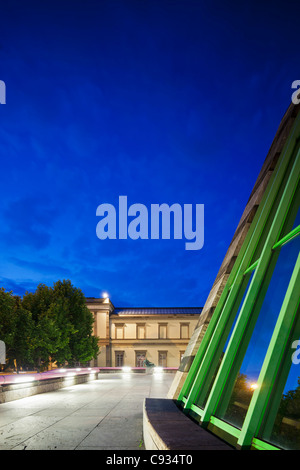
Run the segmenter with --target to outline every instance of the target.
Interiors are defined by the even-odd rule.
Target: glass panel
[[[300,450],[300,315],[300,309],[298,309],[297,316],[297,325],[288,342],[285,353],[281,371],[277,379],[278,383],[275,384],[273,396],[270,399],[266,422],[263,427],[260,436],[261,439],[287,450]],[[279,394],[283,387],[285,388],[280,396]],[[285,380],[287,374],[287,380]]]
[[[218,362],[217,368],[211,379],[208,389],[204,398],[202,398],[201,394],[196,402],[197,406],[204,408],[216,377],[224,356],[229,340],[233,331],[242,306],[250,285],[253,277],[254,271],[250,273],[246,274],[241,288],[241,292],[245,291],[241,301],[239,295],[236,302],[239,306],[232,325],[222,352],[220,358]],[[236,304],[233,308],[233,311],[235,311],[237,307]]]
[[[269,440],[270,442],[283,448],[289,449],[300,450],[300,378],[299,363],[292,363],[292,365],[285,390],[281,400],[280,406],[278,411],[273,429],[272,434]]]
[[[287,218],[287,221],[284,226],[280,238],[282,238],[299,225],[300,225],[300,209],[299,211],[300,203],[300,186],[298,183],[298,186],[294,196],[293,199],[290,210],[289,215]]]
[[[299,209],[294,223],[294,224],[292,228],[293,229],[300,225],[300,211]]]
[[[144,362],[146,359],[146,352],[137,352],[136,355],[136,367],[144,367]]]
[[[159,352],[158,365],[161,367],[167,367],[167,353],[165,352]]]
[[[267,237],[274,219],[278,206],[280,202],[288,179],[295,159],[292,158],[288,166],[282,183],[279,189],[269,215],[266,222],[262,233],[258,242],[250,263],[249,265],[253,264],[253,263],[259,259]],[[287,234],[288,232],[282,234],[281,238]],[[291,220],[290,216],[288,220]],[[298,206],[299,208],[299,203]]]
[[[116,352],[115,355],[115,361],[116,367],[123,367],[124,361],[124,352]]]
[[[225,386],[225,390],[223,400],[220,404],[217,416],[227,421],[237,427],[241,428],[251,400],[265,355],[276,323],[277,319],[294,267],[300,248],[300,235],[282,247],[278,254],[274,253],[268,272],[267,276],[270,276],[270,271],[272,271],[277,255],[278,259],[269,284],[267,292],[263,301],[259,316],[252,335],[240,369],[232,389]],[[245,346],[242,339],[241,347]]]

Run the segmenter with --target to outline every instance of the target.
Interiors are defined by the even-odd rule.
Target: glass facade
[[[240,429],[243,423],[254,391],[257,387],[257,382],[264,358],[286,293],[300,249],[300,237],[297,237],[282,247],[277,260],[277,252],[273,255],[275,259],[271,259],[265,282],[268,286],[267,291],[262,304],[259,315],[252,333],[251,338],[240,369],[234,383],[233,388],[228,384],[220,402],[219,411],[215,414]],[[263,284],[261,295],[263,295],[264,287]],[[272,268],[276,261],[275,269]]]
[[[214,382],[218,371],[220,367],[230,338],[240,312],[241,306],[242,306],[248,290],[250,284],[254,273],[248,273],[244,276],[244,280],[241,286],[241,294],[243,293],[242,301],[239,301],[239,297],[236,303],[238,310],[235,316],[233,324],[230,323],[231,327],[230,332],[227,337],[226,332],[224,337],[227,338],[219,360],[216,369],[213,374],[210,380],[208,388],[205,391],[205,397],[201,392],[196,400],[198,407],[204,408],[211,390],[212,386]],[[232,309],[235,311],[235,308]],[[208,380],[205,382],[208,383]]]
[[[299,115],[282,152],[243,246],[202,341],[178,398],[179,403],[186,413],[197,420],[199,424],[217,434],[238,449],[300,449],[300,301],[300,153],[300,119]]]
[[[287,344],[288,346],[285,352],[285,364],[280,373],[277,387],[278,393],[274,395],[271,401],[273,409],[266,413],[266,420],[260,431],[260,435],[261,439],[285,449],[299,450],[300,444],[300,359],[299,348],[293,348],[293,344],[298,344],[300,336],[300,319],[299,315],[300,311],[298,307],[297,318],[297,323],[294,328]],[[289,374],[285,377],[287,370]]]

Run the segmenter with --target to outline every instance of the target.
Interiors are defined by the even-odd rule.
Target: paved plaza
[[[9,402],[0,404],[0,450],[135,450],[144,449],[143,440],[143,402],[145,397],[165,398],[174,377],[173,373],[151,374],[117,373],[119,374],[99,374],[98,380]]]

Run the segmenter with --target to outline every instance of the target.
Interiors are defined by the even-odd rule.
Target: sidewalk
[[[166,398],[169,389],[174,377],[174,373],[150,374],[117,373],[119,374],[99,374],[99,379],[91,382],[6,403],[0,404],[0,450],[135,450],[144,449],[143,440],[143,402],[145,397],[158,398]]]

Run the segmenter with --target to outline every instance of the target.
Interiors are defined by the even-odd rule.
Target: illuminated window
[[[136,367],[144,367],[144,362],[146,358],[147,352],[145,351],[136,351]]]
[[[158,366],[161,367],[167,367],[167,351],[158,351]]]
[[[123,367],[124,363],[124,351],[116,351],[115,354],[115,366],[118,367]]]

